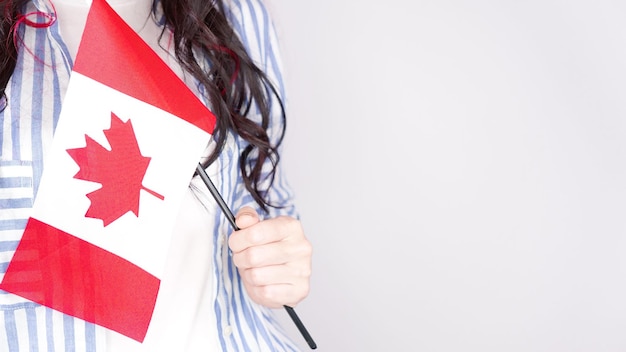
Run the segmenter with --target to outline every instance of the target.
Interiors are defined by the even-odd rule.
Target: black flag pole
[[[196,169],[198,174],[207,187],[220,208],[235,231],[241,230],[236,224],[234,215],[224,200],[200,163],[199,162]],[[293,308],[287,305],[283,305],[288,314],[311,349],[315,349],[318,347],[300,319]]]

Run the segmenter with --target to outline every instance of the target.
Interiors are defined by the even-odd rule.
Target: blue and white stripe
[[[0,279],[4,274],[28,219],[43,169],[44,154],[52,140],[52,135],[60,114],[61,103],[69,78],[71,63],[68,52],[59,35],[56,23],[48,28],[37,29],[22,25],[20,31],[25,44],[19,51],[17,68],[8,86],[9,105],[0,115]],[[213,261],[215,277],[214,307],[220,346],[223,351],[295,351],[299,349],[287,337],[273,317],[273,312],[252,302],[247,296],[228,249],[226,235],[231,232],[230,225],[222,214],[217,212]],[[105,351],[105,335],[101,328],[41,306],[0,290],[0,344],[0,351]],[[269,14],[260,0],[233,0],[227,2],[229,18],[253,59],[268,75],[280,94],[284,97],[284,90],[278,42]],[[246,205],[257,206],[243,185],[236,161],[244,142],[231,136],[227,147],[217,162],[219,172],[216,181],[225,200],[234,210]],[[283,215],[297,216],[291,203],[292,195],[289,187],[279,172],[269,198],[286,207],[272,210],[270,216]],[[44,0],[34,0],[29,6],[29,10],[52,12]],[[272,138],[277,138],[281,120],[274,118]],[[278,103],[275,99],[272,103],[275,118],[281,115]]]
[[[222,235],[215,238],[214,246],[214,269],[218,278],[217,287],[217,298],[214,304],[214,309],[218,319],[218,334],[223,351],[298,351],[297,346],[288,340],[273,315],[273,311],[255,304],[248,299],[226,244],[226,237]],[[266,8],[258,1],[250,0],[232,1],[228,14],[233,25],[256,64],[263,68],[279,93],[284,97],[284,86],[280,69],[281,65],[278,40]],[[231,137],[218,162],[219,179],[224,181],[219,184],[220,192],[232,209],[239,209],[244,206],[257,207],[255,202],[241,181],[236,160],[239,153],[246,146],[245,141]],[[279,169],[273,186],[270,190],[269,199],[286,207],[280,209],[270,208],[270,217],[282,214],[297,216],[291,200],[293,195]],[[279,103],[275,98],[272,102],[273,111],[272,129],[273,133],[270,137],[276,140],[282,123]],[[219,227],[217,233],[224,234],[231,232],[230,225],[222,214],[218,213],[216,221]]]

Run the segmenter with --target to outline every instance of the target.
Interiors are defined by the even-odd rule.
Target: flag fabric
[[[93,0],[53,141],[48,156],[34,207],[19,245],[0,284],[1,289],[67,314],[108,328],[141,342],[145,337],[152,315],[179,206],[200,157],[208,143],[215,123],[215,117],[184,83],[157,55],[110,7],[105,0]]]

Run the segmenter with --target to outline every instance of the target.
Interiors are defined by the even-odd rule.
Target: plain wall
[[[315,248],[311,295],[295,309],[319,345],[318,351],[550,351],[626,351],[626,2],[602,0],[576,1],[344,0],[271,0],[270,5],[281,41],[289,99],[284,166],[295,191],[305,229]],[[297,342],[303,340],[286,320]]]

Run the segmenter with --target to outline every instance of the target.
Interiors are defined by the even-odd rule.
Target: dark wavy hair
[[[210,155],[205,166],[215,161],[225,145],[230,130],[246,141],[246,146],[241,153],[239,160],[239,167],[246,187],[254,199],[264,211],[268,212],[268,206],[277,207],[268,200],[268,191],[273,183],[277,165],[280,158],[278,149],[284,138],[286,122],[284,105],[276,89],[265,73],[255,64],[229,22],[225,10],[224,0],[152,0],[161,2],[166,27],[173,31],[175,54],[177,59],[183,67],[199,81],[217,119],[215,130],[213,135],[217,146]],[[4,92],[16,65],[17,53],[17,43],[14,37],[24,9],[29,0],[0,0],[2,15],[0,19],[0,98],[8,100]],[[270,124],[271,104],[275,97],[280,109],[281,129],[276,140],[271,140],[267,132]],[[254,107],[260,112],[260,121],[254,121],[247,117]],[[264,173],[264,166],[268,162],[271,166],[270,170]],[[208,61],[210,70],[203,68]]]

